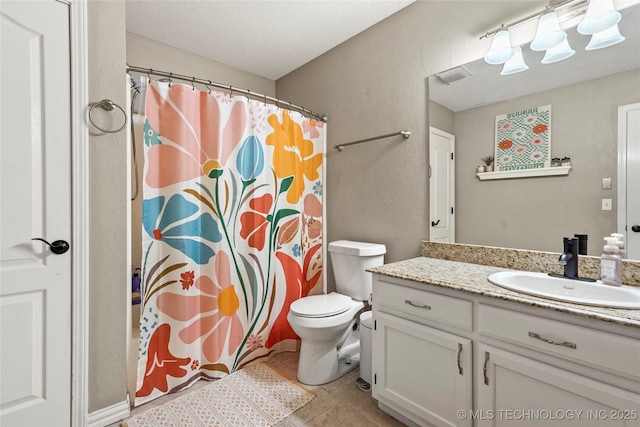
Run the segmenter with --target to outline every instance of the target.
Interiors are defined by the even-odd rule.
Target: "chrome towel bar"
[[[355,141],[342,144],[334,145],[333,148],[339,151],[343,151],[344,147],[371,141],[390,137],[400,135],[405,139],[407,139],[411,136],[411,132],[407,130],[398,131],[398,132],[377,136],[373,137]]]

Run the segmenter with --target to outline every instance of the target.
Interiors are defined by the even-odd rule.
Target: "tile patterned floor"
[[[404,426],[404,424],[378,409],[376,400],[371,397],[371,392],[361,391],[356,385],[356,380],[359,374],[359,370],[355,369],[342,377],[330,383],[317,386],[306,386],[311,390],[316,393],[316,397],[309,403],[279,423],[277,427],[332,427],[337,426],[362,427],[385,427]],[[285,352],[274,356],[268,363],[291,378],[295,378],[299,353]],[[172,395],[162,397],[132,410],[132,415],[143,411],[154,405],[158,405],[179,396],[180,392]],[[200,381],[182,393],[190,392],[209,383],[205,381]],[[114,423],[111,427],[118,427],[120,423]]]
[[[368,426],[373,427],[378,426],[382,427],[403,426],[405,425],[378,409],[376,400],[371,397],[371,392],[361,391],[356,385],[356,380],[359,374],[359,370],[355,369],[331,383],[317,386],[306,386],[317,395],[311,402],[280,422],[277,426],[282,427],[302,427],[347,426],[351,427]],[[299,354],[288,352],[276,355],[268,362],[273,366],[291,378],[296,378],[298,358]]]

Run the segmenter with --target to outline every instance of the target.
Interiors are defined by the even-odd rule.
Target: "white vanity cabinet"
[[[481,419],[477,424],[490,426],[511,425],[516,421],[521,425],[545,423],[554,423],[558,425],[589,425],[640,426],[640,395],[613,385],[617,376],[640,385],[640,341],[627,337],[557,321],[480,303],[478,307],[478,329],[480,342],[495,338],[498,346],[516,345],[524,348],[518,354],[480,343],[476,359],[477,409],[479,414],[492,414],[492,419]],[[560,361],[586,367],[589,371],[587,375],[579,374],[552,365]],[[599,372],[608,382],[596,380],[589,376]],[[536,360],[545,356],[551,356],[559,358],[542,363]]]
[[[640,426],[640,330],[611,323],[532,307],[527,305],[375,274],[373,292],[373,371],[374,375],[373,396],[384,410],[423,426],[541,426]]]
[[[480,344],[479,355],[476,372],[477,402],[474,415],[478,426],[538,426],[542,425],[559,426],[640,426],[640,403],[638,395],[610,385],[509,352]]]
[[[457,418],[457,411],[462,408],[472,408],[472,345],[469,339],[425,325],[428,320],[471,327],[471,303],[410,288],[405,288],[383,281],[378,281],[374,287],[375,329],[373,340],[373,366],[374,376],[373,397],[417,424],[431,424],[441,426],[472,425],[470,421],[466,423]]]

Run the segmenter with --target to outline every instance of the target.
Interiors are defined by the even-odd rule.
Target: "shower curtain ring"
[[[229,85],[229,91],[230,91],[229,95],[232,100],[233,98],[233,89],[232,85]]]
[[[266,108],[267,104],[267,96],[265,93],[264,98],[264,105]]]
[[[173,73],[171,71],[169,74],[169,87],[171,87],[172,83],[173,83],[172,78]]]
[[[148,82],[151,82],[151,79],[150,74],[153,73],[153,69],[149,68],[149,70],[147,72]]]
[[[195,91],[195,77],[192,77],[192,90]]]
[[[212,84],[211,80],[208,80],[208,83],[210,84],[208,85],[205,85],[209,91],[209,95],[210,93],[211,95],[212,91],[211,87],[209,85],[212,85]]]

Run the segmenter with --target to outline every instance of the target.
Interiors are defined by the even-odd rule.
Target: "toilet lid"
[[[334,293],[319,295],[308,296],[297,300],[291,304],[290,309],[292,313],[301,317],[326,317],[339,314],[344,312],[350,308],[352,304],[352,299],[344,295],[340,294],[334,292]]]

